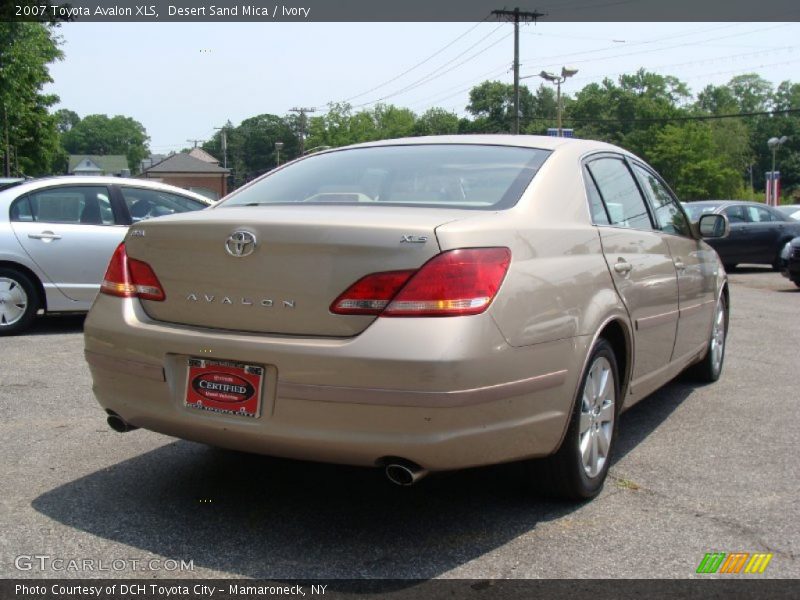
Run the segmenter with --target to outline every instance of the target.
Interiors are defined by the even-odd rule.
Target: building
[[[197,148],[190,153],[178,153],[171,155],[143,170],[139,177],[156,180],[202,194],[211,199],[216,200],[227,194],[227,180],[229,169],[220,167],[217,160],[207,153]],[[208,158],[198,158],[199,153],[203,155]]]
[[[131,175],[126,156],[122,155],[69,155],[68,169],[67,173],[71,175],[81,175],[116,176],[127,177]]]

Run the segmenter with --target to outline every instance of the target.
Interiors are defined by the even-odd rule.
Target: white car
[[[0,336],[17,333],[25,329],[39,312],[87,312],[97,294],[104,272],[114,250],[126,235],[129,225],[148,218],[203,209],[212,203],[204,196],[172,186],[147,180],[90,176],[64,176],[32,180],[0,191]]]

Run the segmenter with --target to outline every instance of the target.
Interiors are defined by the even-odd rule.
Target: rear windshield
[[[291,203],[326,204],[392,205],[496,210],[514,206],[550,152],[539,149],[486,145],[432,144],[372,147],[337,151],[310,157],[272,173],[233,194],[218,206],[266,205]]]

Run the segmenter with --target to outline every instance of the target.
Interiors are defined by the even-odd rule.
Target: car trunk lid
[[[207,328],[275,334],[348,337],[359,334],[376,318],[372,316],[331,314],[329,307],[339,294],[364,275],[376,272],[418,268],[440,251],[434,231],[440,225],[471,215],[469,211],[442,209],[410,210],[402,207],[314,206],[263,206],[222,208],[153,220],[133,226],[125,244],[130,257],[150,264],[166,293],[165,301],[142,301],[146,313],[155,320]],[[228,241],[237,231],[254,236],[256,242],[251,254],[236,257],[237,243],[245,242],[242,254],[248,254],[247,235]]]

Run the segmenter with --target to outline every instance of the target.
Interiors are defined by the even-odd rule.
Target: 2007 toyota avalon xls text
[[[278,456],[384,468],[394,482],[409,485],[427,472],[530,459],[531,475],[563,498],[590,498],[599,492],[610,465],[619,414],[690,366],[705,381],[716,381],[722,368],[728,320],[728,280],[716,254],[700,237],[725,236],[729,227],[723,215],[706,215],[692,225],[666,185],[650,167],[628,152],[604,143],[529,136],[462,136],[394,140],[338,149],[301,158],[247,185],[212,209],[135,224],[115,253],[85,327],[85,348],[97,398],[119,432],[138,427],[223,447]]]

